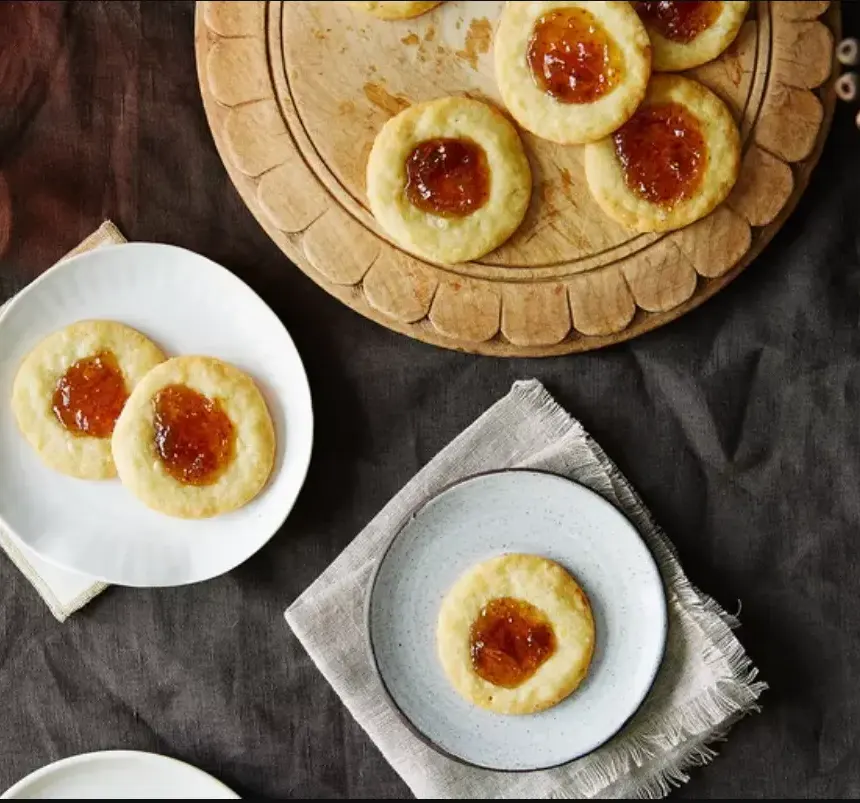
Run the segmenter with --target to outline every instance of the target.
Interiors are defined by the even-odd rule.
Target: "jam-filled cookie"
[[[632,118],[611,136],[586,147],[585,166],[589,188],[602,209],[610,216],[629,228],[641,232],[665,231],[679,228],[705,216],[726,198],[737,178],[740,166],[741,145],[739,131],[726,105],[714,94],[696,81],[667,73],[653,77],[645,100]]]
[[[555,142],[573,144],[595,141],[614,131],[631,116],[644,96],[651,71],[651,48],[646,30],[629,2],[511,2],[505,6],[494,40],[495,74],[502,98],[513,116],[522,126],[538,136]]]
[[[513,125],[497,110],[480,101],[459,97],[447,97],[409,107],[387,122],[376,137],[367,163],[367,193],[371,210],[382,228],[403,248],[429,260],[450,264],[479,258],[502,244],[518,228],[528,207],[531,191],[531,169],[521,141]]]
[[[416,17],[425,13],[440,4],[441,0],[434,2],[421,2],[417,0],[410,2],[398,0],[380,0],[376,2],[349,2],[351,6],[371,14],[381,19],[390,20],[398,20]]]
[[[246,504],[260,492],[271,473],[275,454],[275,436],[271,417],[261,393],[251,378],[236,367],[215,358],[196,356],[172,358],[156,367],[137,385],[117,422],[113,437],[113,455],[121,481],[149,507],[169,515],[186,518],[205,518],[229,512]]]
[[[115,424],[133,388],[155,366],[166,358],[158,347],[138,331],[113,321],[92,320],[77,322],[46,337],[24,358],[13,383],[11,405],[20,430],[45,464],[62,473],[84,479],[107,479],[117,475],[111,451],[111,438]]]
[[[633,2],[633,6],[646,26],[652,45],[652,66],[655,71],[673,72],[689,69],[714,59],[730,46],[736,37],[745,19],[749,6],[746,0],[649,0]]]
[[[585,594],[568,572],[557,563],[539,556],[523,554],[506,554],[476,565],[457,580],[443,601],[437,623],[437,649],[444,671],[458,693],[474,704],[501,714],[531,714],[553,706],[571,694],[586,676],[595,645],[595,628],[590,606]]]

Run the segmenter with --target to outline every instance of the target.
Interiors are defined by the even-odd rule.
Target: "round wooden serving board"
[[[394,330],[437,345],[486,354],[542,356],[588,350],[628,339],[677,318],[717,292],[753,260],[783,223],[805,187],[824,140],[833,110],[834,38],[839,36],[839,8],[827,2],[758,0],[734,45],[718,60],[689,72],[728,102],[740,125],[745,149],[741,176],[729,199],[706,218],[682,230],[662,235],[633,234],[603,215],[587,190],[580,147],[556,145],[522,132],[535,177],[532,205],[522,226],[506,244],[480,261],[444,267],[416,258],[394,245],[369,214],[365,196],[365,165],[374,137],[386,120],[409,104],[451,94],[465,94],[501,105],[492,71],[492,33],[502,2],[447,2],[416,19],[388,23],[336,2],[201,2],[197,4],[197,60],[202,96],[217,147],[236,187],[256,218],[287,255],[318,284],[357,311]]]

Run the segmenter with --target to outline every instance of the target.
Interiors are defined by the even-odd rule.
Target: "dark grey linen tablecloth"
[[[676,545],[690,579],[732,611],[742,602],[740,638],[769,685],[762,713],[738,725],[716,761],[676,794],[685,797],[855,797],[860,795],[860,424],[860,136],[853,124],[856,109],[842,108],[809,189],[786,226],[751,269],[704,307],[660,331],[600,353],[548,360],[493,360],[440,350],[389,332],[343,307],[288,263],[244,207],[217,157],[199,100],[193,54],[193,3],[187,2],[1,3],[0,16],[0,303],[13,294],[110,216],[130,239],[178,243],[219,261],[251,284],[285,321],[307,364],[317,415],[316,449],[306,487],[285,527],[261,553],[228,575],[193,587],[159,590],[111,589],[61,626],[5,556],[0,556],[0,789],[52,759],[96,749],[133,748],[175,755],[214,773],[246,797],[399,797],[407,790],[344,709],[285,625],[282,612],[417,469],[522,377],[537,377],[588,428],[639,491]],[[860,31],[860,4],[844,3],[846,31]]]

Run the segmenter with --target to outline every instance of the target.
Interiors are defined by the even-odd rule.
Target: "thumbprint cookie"
[[[205,518],[229,512],[245,505],[258,494],[265,484],[273,467],[275,452],[275,436],[272,421],[264,399],[253,380],[238,368],[215,358],[196,356],[184,356],[171,359],[155,367],[135,388],[117,422],[112,441],[114,459],[121,481],[146,505],[165,514],[185,518]]]
[[[585,154],[586,177],[592,194],[606,214],[631,229],[641,232],[665,231],[680,228],[705,216],[726,198],[737,178],[740,166],[741,145],[739,131],[726,105],[714,94],[696,81],[671,74],[653,76],[646,99],[632,118],[609,138],[587,146]]]
[[[595,645],[595,627],[588,599],[573,577],[557,563],[539,556],[523,554],[505,554],[476,565],[459,578],[443,600],[437,624],[437,650],[445,673],[457,692],[472,703],[500,714],[530,714],[549,708],[569,696],[582,682],[588,671]]]
[[[417,0],[411,2],[396,0],[381,0],[377,2],[350,2],[349,5],[384,20],[400,20],[420,16],[440,4],[441,0],[434,2],[421,2]]]
[[[528,207],[531,191],[531,170],[516,128],[497,110],[484,102],[462,97],[447,97],[409,107],[387,122],[375,139],[367,164],[367,193],[371,210],[382,228],[403,248],[428,260],[449,264],[477,259],[501,245],[519,226]]]
[[[600,139],[615,130],[631,116],[644,96],[651,71],[651,47],[645,27],[628,2],[515,2],[506,4],[494,40],[495,73],[501,96],[511,114],[523,127],[542,138],[565,144],[587,143]]]
[[[749,2],[742,0],[648,0],[634,2],[633,6],[645,25],[652,44],[652,66],[655,71],[670,72],[685,70],[701,65],[714,59],[730,46],[738,34],[747,14]]]
[[[77,322],[45,337],[23,360],[13,383],[11,404],[19,429],[46,465],[62,473],[84,479],[106,479],[117,476],[111,450],[111,438],[116,422],[134,387],[154,367],[166,358],[158,347],[138,331],[114,321],[89,320]]]

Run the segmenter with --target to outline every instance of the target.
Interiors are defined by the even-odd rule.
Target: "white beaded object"
[[[838,97],[845,102],[852,102],[857,98],[860,91],[858,75],[855,73],[845,73],[837,79],[835,86],[835,90]]]
[[[836,51],[837,58],[840,64],[847,66],[857,66],[860,62],[860,45],[857,38],[844,38],[838,45]]]

